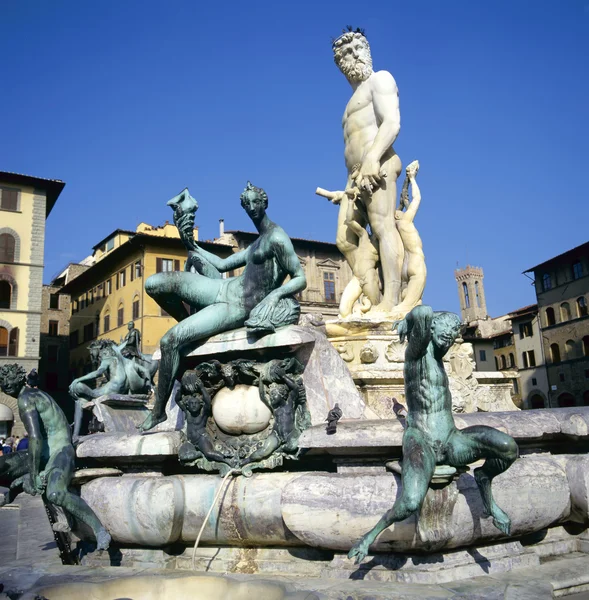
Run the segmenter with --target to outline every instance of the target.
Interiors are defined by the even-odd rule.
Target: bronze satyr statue
[[[403,320],[395,323],[401,342],[408,340],[404,368],[405,392],[408,409],[403,444],[402,479],[401,495],[375,526],[354,545],[347,556],[359,563],[367,556],[370,546],[382,531],[395,522],[401,521],[420,511],[436,466],[443,465],[462,467],[485,458],[484,465],[473,471],[486,511],[493,519],[494,525],[507,536],[510,532],[511,522],[508,516],[494,501],[491,488],[492,479],[508,469],[518,456],[518,445],[509,435],[488,426],[472,426],[459,431],[455,425],[452,413],[452,402],[448,379],[442,360],[459,336],[461,323],[457,315],[446,312],[433,312],[430,306],[416,306]]]
[[[42,494],[46,502],[60,507],[90,528],[94,533],[98,550],[108,549],[111,537],[93,511],[83,499],[69,491],[68,487],[75,470],[75,451],[70,438],[70,428],[63,412],[49,395],[35,387],[26,384],[26,370],[17,364],[8,364],[0,367],[0,389],[6,394],[17,399],[19,414],[29,436],[28,463],[25,468],[23,453],[14,453],[14,469],[5,463],[3,470],[8,473],[20,474],[24,491],[32,495]],[[11,454],[7,456],[6,462],[10,461]]]
[[[148,278],[145,287],[148,294],[178,322],[163,337],[160,342],[161,356],[159,377],[154,408],[140,428],[147,431],[166,419],[165,408],[179,370],[181,359],[208,337],[246,325],[252,333],[270,333],[280,326],[296,323],[301,309],[293,296],[306,287],[306,278],[289,237],[282,228],[270,220],[266,212],[268,201],[267,192],[248,183],[241,197],[241,204],[259,232],[259,237],[249,247],[226,258],[221,258],[200,248],[193,239],[192,230],[197,204],[187,189],[167,203],[174,209],[174,221],[189,253],[184,272],[172,272],[158,273]],[[240,275],[223,279],[219,274],[241,268],[246,267]],[[189,314],[185,304],[195,310],[194,314]]]

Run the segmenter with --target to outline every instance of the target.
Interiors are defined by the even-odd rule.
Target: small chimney
[[[219,219],[219,237],[222,237],[224,234],[224,219]]]

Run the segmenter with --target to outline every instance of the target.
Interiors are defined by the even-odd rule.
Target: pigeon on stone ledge
[[[326,433],[329,435],[335,434],[337,427],[337,423],[342,416],[343,412],[337,403],[333,406],[335,407],[329,411],[326,421],[328,422],[326,429]]]

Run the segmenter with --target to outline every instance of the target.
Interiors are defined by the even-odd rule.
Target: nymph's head
[[[243,207],[250,218],[255,222],[259,222],[265,215],[268,204],[268,196],[264,190],[255,186],[248,181],[246,187],[240,197],[242,207]]]
[[[461,328],[461,320],[455,313],[445,312],[435,312],[433,318],[431,326],[432,340],[433,344],[444,354],[449,350],[459,336]]]
[[[194,228],[195,214],[198,208],[198,203],[190,194],[187,187],[182,192],[167,202],[167,205],[173,209],[173,217],[174,223],[178,229],[180,234],[183,239],[188,239],[193,241],[194,237]]]
[[[21,366],[17,364],[4,364],[0,369],[0,389],[6,394],[14,398],[17,398],[20,392],[25,385],[27,374],[25,369]]]
[[[341,36],[334,40],[332,47],[334,54],[334,61],[346,78],[352,83],[358,83],[364,81],[369,78],[373,71],[370,47],[363,30],[359,29],[353,30],[349,26]]]

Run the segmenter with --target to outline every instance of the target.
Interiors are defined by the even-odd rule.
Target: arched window
[[[576,354],[576,345],[574,341],[572,340],[567,340],[566,343],[566,357],[567,359],[571,359],[575,358]]]
[[[501,369],[506,369],[507,367],[506,359],[505,355],[501,355],[500,360],[501,365]]]
[[[584,336],[582,341],[583,345],[583,352],[584,356],[589,356],[589,334],[588,336]]]
[[[564,322],[570,320],[571,320],[571,314],[570,307],[568,302],[563,302],[560,306],[561,321]]]
[[[0,309],[11,309],[12,293],[12,287],[9,282],[4,280],[0,280]]]
[[[559,408],[560,407],[570,407],[575,406],[575,398],[569,393],[564,393],[559,396],[557,400]]]
[[[18,328],[11,329],[9,333],[5,327],[0,327],[0,357],[13,357],[18,356]]]
[[[555,325],[555,313],[554,308],[550,307],[546,309],[546,314],[545,312],[546,318],[546,325],[548,326]]]
[[[476,303],[477,307],[481,307],[480,295],[479,288],[479,282],[477,281],[475,281],[475,287]]]
[[[470,308],[470,304],[469,293],[467,285],[464,281],[462,285],[463,287],[463,291],[465,304],[465,308]]]
[[[2,233],[0,236],[0,262],[11,263],[15,262],[15,250],[16,242],[14,236],[8,233]]]
[[[544,291],[551,290],[552,286],[551,278],[549,274],[544,274],[542,280],[542,286]]]
[[[559,347],[557,343],[553,343],[550,347],[551,358],[553,363],[560,363],[561,360]]]
[[[516,367],[515,366],[515,360],[514,355],[515,354],[511,353],[509,355],[509,364],[510,368]]]
[[[588,312],[587,304],[586,300],[584,296],[582,296],[577,299],[577,305],[578,317],[580,317],[587,316]]]
[[[543,397],[538,394],[536,394],[531,397],[530,402],[530,408],[535,409],[542,409],[545,407],[545,403]]]
[[[124,325],[124,308],[123,303],[120,303],[118,307],[117,314],[117,327],[120,327]]]
[[[107,333],[110,329],[110,315],[108,311],[104,316],[103,319],[103,333]]]
[[[498,372],[499,369],[499,363],[497,358],[496,356],[494,357],[495,361],[495,367]]]

